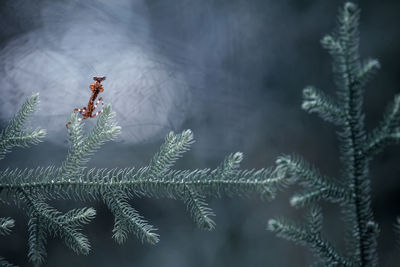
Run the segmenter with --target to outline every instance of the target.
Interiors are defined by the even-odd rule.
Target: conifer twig
[[[291,198],[291,205],[296,206],[305,206],[314,205],[321,200],[327,200],[331,202],[338,203],[343,211],[346,230],[347,234],[346,243],[348,257],[344,257],[338,252],[326,241],[320,237],[319,230],[321,226],[321,212],[313,207],[308,220],[311,227],[305,228],[298,224],[279,219],[270,221],[268,229],[280,236],[311,248],[325,266],[378,266],[377,245],[377,237],[380,230],[374,218],[371,205],[370,180],[368,176],[368,168],[371,157],[382,150],[385,145],[400,141],[400,96],[396,96],[393,103],[386,109],[383,120],[371,134],[367,134],[364,125],[363,101],[364,87],[380,66],[377,60],[371,59],[361,62],[359,52],[359,40],[358,25],[360,11],[355,4],[348,2],[340,9],[337,27],[333,34],[325,36],[321,41],[323,47],[327,49],[333,58],[333,71],[337,88],[337,99],[333,99],[311,86],[306,87],[303,92],[304,99],[302,108],[310,113],[316,113],[322,118],[334,124],[340,128],[338,133],[341,146],[341,160],[343,165],[342,178],[329,178],[320,174],[318,170],[297,156],[283,156],[278,158],[276,170],[279,174],[295,180],[305,189],[301,192],[296,194]]]
[[[235,196],[243,196],[258,195],[263,198],[272,199],[277,191],[291,182],[284,177],[277,175],[271,169],[249,170],[241,170],[239,165],[243,157],[241,153],[230,154],[216,169],[188,170],[172,170],[173,166],[194,141],[192,132],[188,129],[178,134],[172,132],[168,134],[158,153],[151,159],[148,165],[137,169],[132,167],[107,169],[94,168],[87,170],[86,165],[92,156],[103,144],[116,138],[121,129],[116,122],[110,105],[106,105],[92,130],[85,134],[81,123],[73,113],[69,125],[70,134],[70,145],[68,153],[60,167],[39,167],[32,169],[7,169],[0,171],[0,200],[12,205],[16,203],[25,208],[29,221],[29,247],[28,258],[36,267],[44,263],[47,254],[46,249],[47,236],[51,235],[60,237],[68,247],[77,253],[87,255],[90,250],[89,240],[80,231],[82,226],[90,222],[97,212],[92,208],[74,209],[63,213],[47,204],[47,200],[60,199],[103,200],[114,216],[113,237],[117,243],[123,243],[132,233],[141,241],[154,244],[160,241],[156,229],[130,205],[129,200],[136,196],[156,198],[164,197],[181,200],[186,204],[189,212],[199,227],[206,230],[212,230],[215,224],[211,217],[215,215],[206,202],[206,197],[224,194]],[[1,136],[13,141],[16,136],[20,136],[21,126],[27,113],[31,113],[38,102],[38,96],[35,96],[24,105],[16,117]],[[13,224],[11,219],[0,220],[0,233],[8,233]]]

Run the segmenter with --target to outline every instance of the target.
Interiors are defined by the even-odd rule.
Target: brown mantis
[[[82,109],[76,108],[74,109],[74,113],[77,111],[83,116],[77,120],[80,121],[84,120],[88,118],[93,118],[100,114],[103,110],[102,109],[99,111],[93,114],[93,113],[101,101],[102,106],[104,104],[101,97],[99,98],[95,104],[94,103],[99,94],[100,93],[104,91],[103,85],[100,83],[106,79],[106,77],[93,77],[94,82],[89,86],[92,92],[87,107],[80,108]],[[67,130],[69,130],[68,126],[72,123],[69,120],[66,125]]]

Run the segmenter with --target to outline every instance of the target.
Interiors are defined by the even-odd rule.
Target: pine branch
[[[35,266],[39,266],[44,263],[45,259],[47,255],[45,247],[47,238],[47,234],[45,230],[46,226],[41,218],[33,215],[30,219],[28,224],[29,240],[28,242],[29,246],[28,258]]]
[[[75,218],[71,216],[75,211],[71,212],[66,215],[62,215],[59,211],[50,206],[42,200],[40,195],[35,195],[30,192],[23,189],[18,190],[21,200],[23,200],[26,205],[28,213],[31,219],[29,228],[30,232],[30,258],[35,264],[40,265],[43,261],[46,254],[45,249],[46,235],[47,231],[51,234],[58,236],[63,239],[66,245],[76,253],[86,255],[89,253],[90,247],[88,240],[84,235],[78,232],[78,225]],[[85,223],[89,222],[91,215],[85,219],[80,221],[80,223]]]
[[[320,232],[311,231],[306,227],[299,225],[287,220],[283,219],[271,219],[268,223],[268,230],[274,232],[278,236],[294,242],[301,245],[309,247],[313,252],[319,256],[326,266],[352,266],[350,262],[343,258],[330,243],[322,238]]]
[[[328,199],[329,200],[334,203],[340,203],[341,199],[339,198],[332,198],[328,195],[332,195],[327,188],[322,188],[314,190],[310,189],[306,189],[301,192],[299,192],[294,195],[290,198],[290,205],[293,207],[304,207],[311,204],[311,205],[316,203],[319,201]]]
[[[9,218],[0,218],[0,235],[7,235],[11,232],[11,228],[15,227],[14,226],[15,222],[13,219]]]
[[[10,234],[11,230],[11,228],[13,228],[15,224],[15,222],[13,219],[9,218],[0,218],[0,235],[6,235]],[[0,255],[0,266],[9,267],[15,267],[15,265],[13,265],[6,260],[2,257]]]
[[[316,234],[320,233],[322,228],[323,217],[322,212],[320,207],[316,205],[312,205],[307,214],[306,213],[307,227],[308,229],[311,233]]]
[[[15,267],[17,266],[10,263],[2,257],[0,255],[0,266],[3,267]]]
[[[335,123],[340,129],[338,133],[341,146],[341,160],[344,166],[341,182],[322,176],[319,171],[298,157],[285,156],[278,158],[276,171],[282,175],[296,180],[304,187],[303,191],[294,195],[290,201],[293,206],[313,205],[322,199],[337,203],[341,206],[345,218],[347,237],[346,242],[349,259],[345,260],[338,258],[337,253],[330,254],[331,248],[318,235],[321,220],[319,211],[313,209],[309,218],[309,224],[314,226],[308,229],[278,220],[272,220],[270,228],[281,236],[302,243],[314,249],[315,253],[326,261],[330,259],[337,266],[378,266],[377,247],[377,237],[380,229],[375,221],[371,207],[370,181],[368,177],[369,165],[371,157],[389,143],[396,142],[400,139],[399,113],[400,96],[396,96],[393,104],[387,108],[383,121],[370,135],[366,134],[364,123],[363,102],[364,87],[369,80],[380,66],[378,61],[370,59],[362,63],[359,54],[359,41],[358,24],[360,11],[356,5],[348,2],[339,12],[337,28],[333,33],[324,37],[321,42],[333,57],[333,71],[338,91],[338,100],[331,99],[312,87],[307,87],[303,92],[304,96],[303,109],[311,113],[316,113],[325,120]]]
[[[21,147],[25,148],[31,145],[35,145],[42,141],[42,140],[46,134],[45,130],[37,128],[31,132],[28,132],[28,129],[24,126],[29,118],[34,112],[39,101],[39,94],[34,94],[28,99],[24,102],[22,106],[14,117],[10,121],[7,127],[0,134],[0,160],[4,158],[6,153],[9,153],[13,147]]]
[[[159,175],[168,171],[182,155],[182,154],[190,149],[190,145],[194,143],[193,134],[190,130],[186,130],[181,133],[176,135],[172,132],[169,133],[166,138],[160,149],[160,152],[154,156],[149,164],[149,168],[147,169],[146,174],[149,178],[153,178],[158,175]]]
[[[325,36],[321,41],[322,45],[329,51],[333,58],[333,70],[335,77],[335,81],[339,90],[339,96],[342,104],[348,102],[350,98],[356,98],[357,101],[362,101],[361,97],[362,93],[359,86],[355,86],[355,79],[361,74],[361,66],[359,52],[359,41],[358,24],[360,11],[354,3],[347,2],[341,10],[338,19],[338,25],[336,31],[331,35]],[[345,106],[345,107],[346,111],[350,108]]]
[[[365,155],[370,156],[374,155],[383,150],[384,147],[390,144],[398,143],[400,139],[400,94],[396,95],[392,104],[387,107],[382,121],[377,128],[372,131],[372,134],[369,135],[363,152]]]
[[[328,178],[321,175],[318,170],[310,165],[298,156],[282,156],[277,159],[276,164],[277,164],[276,171],[281,175],[286,176],[297,181],[309,191],[297,194],[291,199],[291,206],[303,206],[309,203],[312,203],[324,199],[334,203],[345,203],[351,200],[351,194],[345,187],[338,183],[334,182],[332,178]]]
[[[158,230],[147,223],[147,222],[136,210],[131,207],[127,201],[128,197],[121,192],[120,193],[111,191],[106,193],[105,193],[103,197],[105,202],[114,215],[115,221],[113,232],[113,237],[117,243],[122,244],[126,240],[128,233],[133,233],[143,242],[145,241],[151,244],[156,244],[159,240],[158,235],[152,231]]]
[[[351,3],[346,3],[340,13],[337,30],[333,35],[325,37],[322,42],[325,47],[330,51],[333,56],[334,62],[334,71],[339,93],[339,100],[342,104],[346,114],[345,119],[345,123],[339,135],[342,145],[341,150],[342,154],[341,158],[345,168],[343,172],[347,179],[345,184],[351,191],[352,201],[344,206],[350,225],[352,241],[348,242],[354,244],[351,252],[356,258],[357,265],[365,266],[366,265],[377,266],[377,254],[376,245],[377,231],[368,231],[368,225],[377,225],[374,221],[371,205],[370,194],[370,185],[368,177],[368,170],[369,158],[364,155],[364,148],[366,141],[366,136],[364,124],[364,115],[362,110],[363,102],[364,84],[368,77],[377,67],[377,63],[371,62],[363,67],[359,58],[359,44],[358,32],[359,10],[355,4]]]
[[[303,109],[310,113],[317,113],[321,118],[325,120],[333,123],[337,125],[344,125],[344,120],[345,114],[342,110],[340,106],[332,99],[324,94],[323,92],[319,91],[311,86],[307,86],[303,91],[303,98],[304,98],[302,106]]]
[[[199,228],[206,230],[211,230],[215,227],[215,223],[210,217],[215,215],[209,207],[208,207],[204,196],[198,193],[190,187],[186,185],[186,191],[184,196],[184,200],[191,214],[194,221],[195,221]]]
[[[108,141],[114,140],[120,133],[120,128],[113,119],[115,117],[115,113],[111,111],[111,105],[106,105],[103,110],[103,114],[98,119],[94,128],[89,132],[87,136],[84,136],[82,132],[82,122],[79,122],[76,114],[71,114],[71,123],[70,127],[71,131],[70,141],[72,145],[68,153],[66,160],[62,163],[61,174],[64,179],[70,179],[79,176],[85,168],[84,165],[88,162],[90,158],[102,145]]]
[[[357,79],[360,83],[360,86],[365,86],[368,82],[374,75],[380,67],[380,64],[378,60],[374,59],[367,59],[362,65],[359,73]]]
[[[95,217],[96,213],[96,211],[92,208],[83,208],[81,209],[74,209],[69,211],[60,217],[60,222],[65,225],[71,227],[78,227],[89,223]]]
[[[141,240],[153,244],[158,242],[158,234],[153,232],[157,229],[152,226],[129,204],[129,200],[136,196],[156,198],[164,197],[181,200],[187,205],[188,210],[199,227],[210,231],[215,225],[210,217],[214,215],[204,199],[209,196],[217,197],[222,194],[247,197],[254,194],[269,199],[273,198],[278,190],[291,183],[290,179],[279,175],[270,169],[250,170],[240,170],[239,165],[243,157],[241,153],[230,154],[216,169],[190,170],[173,170],[172,167],[193,142],[193,134],[189,129],[179,134],[169,133],[157,154],[152,158],[147,166],[137,169],[131,167],[127,168],[101,169],[95,168],[86,170],[86,165],[90,158],[105,142],[115,139],[121,128],[115,123],[114,115],[109,104],[104,109],[92,130],[86,136],[76,114],[71,114],[70,134],[70,146],[67,157],[60,167],[49,166],[30,169],[7,169],[0,172],[0,199],[10,204],[21,203],[25,204],[29,222],[29,259],[37,266],[42,264],[46,256],[45,246],[48,234],[58,236],[76,253],[87,254],[90,248],[87,238],[79,232],[81,226],[92,220],[95,215],[95,210],[91,208],[74,209],[63,214],[45,202],[49,200],[60,199],[103,200],[114,216],[113,238],[119,243],[123,243],[131,232]]]
[[[396,239],[397,245],[400,249],[400,217],[398,217],[397,216],[396,221],[394,225],[394,230],[396,235]]]

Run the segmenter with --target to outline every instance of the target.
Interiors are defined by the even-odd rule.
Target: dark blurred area
[[[331,177],[340,174],[339,150],[335,127],[301,110],[302,90],[306,85],[314,85],[332,96],[336,93],[331,71],[331,58],[318,41],[334,29],[340,1],[293,0],[167,1],[159,0],[137,1],[129,0],[43,1],[1,0],[0,5],[0,79],[1,83],[0,116],[1,129],[32,92],[39,92],[42,100],[39,110],[32,121],[32,126],[48,128],[49,133],[44,142],[30,149],[15,149],[0,162],[0,168],[25,168],[61,164],[67,152],[65,124],[74,108],[86,104],[89,96],[88,87],[94,75],[106,75],[104,100],[112,104],[123,133],[119,141],[107,144],[90,160],[89,167],[113,167],[144,166],[158,150],[164,136],[171,130],[178,132],[188,129],[193,130],[196,142],[177,164],[177,169],[215,168],[229,153],[240,151],[244,153],[243,169],[273,167],[277,155],[297,153]],[[289,188],[271,202],[265,202],[256,197],[247,199],[233,198],[207,199],[215,212],[216,230],[209,232],[198,230],[182,202],[163,199],[134,199],[130,203],[158,229],[162,240],[156,246],[144,245],[132,235],[123,246],[112,241],[113,216],[101,202],[58,201],[51,204],[62,210],[92,205],[97,211],[96,219],[83,230],[91,242],[92,250],[88,256],[78,256],[68,249],[61,240],[50,238],[47,245],[48,256],[45,266],[194,266],[308,266],[315,259],[307,249],[277,237],[265,229],[269,218],[281,216],[302,220],[303,210],[289,207],[289,198],[297,188]],[[366,89],[365,99],[366,123],[368,129],[373,129],[381,119],[385,107],[399,91],[400,81],[399,63],[400,53],[400,2],[393,0],[373,1],[356,1],[362,10],[360,23],[361,57],[379,59],[382,68]],[[400,215],[400,146],[392,146],[377,156],[371,164],[372,195],[373,209],[381,230],[378,241],[380,266],[397,266],[400,261],[400,250],[396,249],[393,228],[396,216]],[[11,234],[0,238],[0,255],[20,266],[29,266],[27,258],[27,220],[23,212],[15,207],[1,204],[0,215],[15,218],[16,224]],[[324,232],[333,243],[343,249],[343,224],[337,206],[323,203]],[[87,120],[87,127],[91,127],[95,120]]]

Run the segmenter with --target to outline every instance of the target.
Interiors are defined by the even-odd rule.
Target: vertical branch
[[[373,222],[373,216],[370,199],[370,186],[368,176],[368,160],[362,153],[366,138],[364,123],[364,115],[362,109],[363,97],[363,89],[356,75],[359,71],[360,63],[358,53],[358,29],[359,11],[354,4],[346,3],[342,14],[343,30],[342,34],[347,37],[342,42],[345,62],[344,66],[347,79],[348,79],[346,91],[348,96],[345,103],[346,117],[346,121],[344,129],[348,136],[345,146],[346,169],[350,183],[350,188],[354,197],[352,207],[355,213],[356,219],[354,223],[354,228],[353,238],[357,238],[357,250],[361,266],[370,266],[376,264],[376,237],[374,232],[368,231],[367,226]]]
[[[362,108],[365,81],[363,80],[365,75],[360,75],[360,73],[368,71],[369,68],[366,69],[362,67],[359,56],[359,35],[358,31],[359,11],[358,7],[352,3],[346,3],[340,13],[338,29],[332,36],[325,37],[322,41],[323,46],[329,50],[334,59],[334,71],[336,78],[336,82],[339,89],[339,98],[344,111],[344,120],[343,127],[339,135],[341,146],[342,161],[345,167],[343,172],[352,196],[352,202],[346,205],[346,216],[348,221],[352,226],[349,238],[354,240],[355,251],[351,252],[358,260],[357,264],[364,266],[373,266],[377,264],[376,245],[377,227],[374,221],[371,207],[370,194],[370,185],[368,177],[368,168],[369,158],[363,153],[366,140],[366,135],[364,123],[364,116]]]

